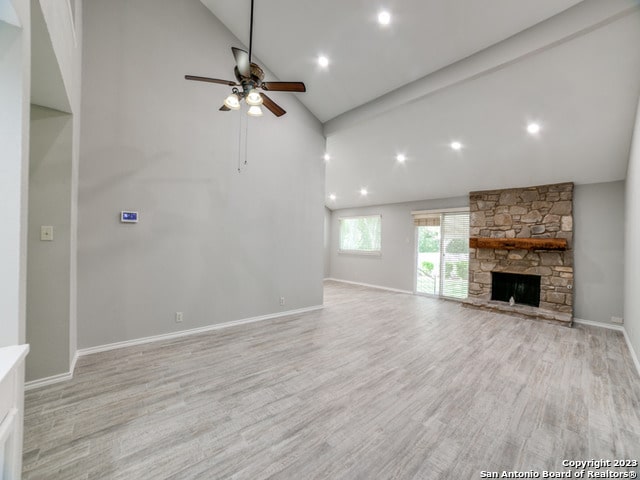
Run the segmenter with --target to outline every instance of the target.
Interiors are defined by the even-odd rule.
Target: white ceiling
[[[257,0],[255,4],[253,50],[257,57],[283,80],[305,81],[309,92],[299,96],[300,100],[323,122],[509,37],[580,2],[580,0],[414,0],[375,2],[368,0],[271,0],[267,2]],[[250,0],[201,0],[246,46],[249,42]],[[392,23],[385,28],[377,24],[377,13],[384,7],[393,14]],[[327,69],[318,68],[316,61],[319,54],[327,56],[331,63]]]
[[[309,92],[296,96],[324,123],[330,160],[327,164],[326,191],[338,198],[326,201],[330,209],[465,195],[472,190],[521,186],[568,181],[591,183],[624,179],[640,84],[640,13],[637,0],[544,0],[540,1],[508,0],[427,0],[388,1],[384,6],[394,15],[391,27],[378,27],[374,18],[382,4],[369,2],[275,0],[255,3],[254,53],[280,80],[303,80]],[[248,42],[249,1],[201,0],[241,41]],[[527,121],[538,121],[543,129],[536,139],[525,132]],[[332,59],[328,70],[321,70],[313,63],[320,52]],[[226,78],[225,69],[213,66],[210,75]],[[456,153],[447,145],[458,139],[465,147]],[[403,166],[393,159],[398,152],[408,156]],[[358,193],[363,186],[370,192],[365,198]]]

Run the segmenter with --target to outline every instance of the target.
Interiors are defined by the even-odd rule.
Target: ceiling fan
[[[251,62],[252,54],[254,7],[254,0],[251,0],[250,35],[249,52],[232,46],[232,51],[236,64],[234,71],[236,81],[227,80],[191,75],[186,75],[185,79],[226,85],[233,87],[232,92],[225,100],[219,111],[239,110],[243,98],[250,108],[247,113],[252,116],[262,116],[261,104],[279,118],[287,112],[264,93],[257,90],[260,89],[266,91],[299,92],[305,92],[306,88],[303,82],[283,82],[279,81],[269,82],[264,82],[264,71],[256,64]]]

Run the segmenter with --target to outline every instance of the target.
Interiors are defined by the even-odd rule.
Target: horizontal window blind
[[[442,218],[442,241],[441,245],[443,257],[443,261],[441,264],[441,275],[443,279],[443,284],[442,295],[457,298],[466,298],[468,294],[469,237],[469,213],[443,213]]]

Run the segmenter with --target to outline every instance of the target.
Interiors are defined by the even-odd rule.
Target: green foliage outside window
[[[420,265],[422,265],[422,269],[426,274],[431,275],[433,274],[434,266],[433,262],[425,261]]]
[[[433,230],[429,228],[418,228],[419,235],[418,242],[419,253],[426,253],[439,252],[440,245],[439,232]]]
[[[361,252],[366,253],[379,252],[381,248],[381,218],[378,214],[374,216],[365,216],[340,219],[340,250],[350,252]]]
[[[463,253],[468,253],[468,240],[461,238],[455,238],[448,242],[446,247],[445,252],[450,254]]]

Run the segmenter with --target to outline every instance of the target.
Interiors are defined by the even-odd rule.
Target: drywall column
[[[29,214],[27,300],[27,338],[32,349],[26,363],[26,377],[28,381],[67,373],[69,369],[70,320],[71,196],[73,116],[68,114],[47,108],[31,106],[30,172],[29,179]],[[53,230],[53,240],[40,240],[40,226],[51,226]]]
[[[76,304],[77,210],[77,192],[79,153],[82,17],[81,1],[74,2],[74,9],[70,9],[68,3],[57,0],[31,0],[32,70],[31,101],[32,105],[29,204],[28,268],[26,337],[31,346],[31,354],[27,361],[27,380],[36,380],[68,373],[73,369],[77,340]],[[53,227],[54,237],[52,241],[40,241],[40,227],[44,225]]]
[[[635,354],[636,365],[640,371],[638,361],[638,355],[640,355],[640,297],[638,293],[640,289],[640,251],[637,246],[640,235],[640,180],[640,104],[639,104],[626,180],[625,203],[626,208],[625,223],[625,280],[624,321],[627,334]]]
[[[24,26],[18,26],[0,21],[0,78],[0,150],[2,154],[0,165],[0,202],[3,220],[0,234],[0,334],[0,347],[23,343],[25,338],[25,319],[26,235],[28,144],[28,108],[30,73],[29,53],[30,49],[29,12],[28,3],[23,0],[14,0],[13,4],[7,4],[5,0],[2,9],[15,10],[16,23]]]
[[[329,208],[325,207],[324,224],[324,278],[330,277],[331,253],[331,217],[332,213]]]

